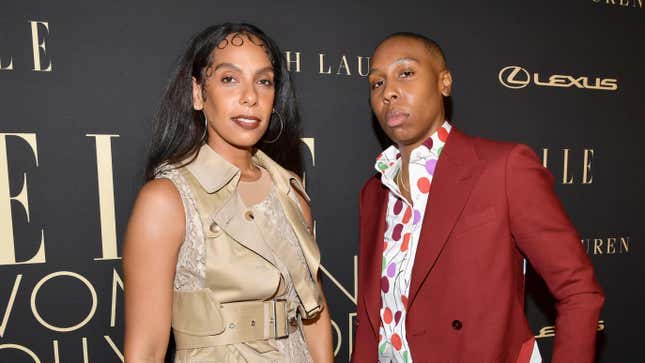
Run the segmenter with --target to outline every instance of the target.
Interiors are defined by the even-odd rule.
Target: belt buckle
[[[273,319],[273,323],[274,337],[277,338],[283,337],[288,335],[288,320],[287,299],[274,299],[272,301]],[[285,334],[279,334],[282,333],[278,331],[278,316],[277,311],[278,303],[283,303],[284,311],[284,318],[285,316],[284,326]]]

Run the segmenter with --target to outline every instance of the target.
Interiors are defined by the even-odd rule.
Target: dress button
[[[245,217],[248,221],[252,221],[254,220],[254,216],[252,212],[253,211],[248,211],[245,213]]]
[[[217,234],[221,232],[221,227],[216,223],[212,223],[209,228],[211,232]]]
[[[459,320],[453,320],[452,325],[453,329],[458,330],[460,330],[461,329],[463,325],[461,321]]]

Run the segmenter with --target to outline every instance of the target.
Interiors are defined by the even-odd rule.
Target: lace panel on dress
[[[170,180],[176,187],[180,194],[184,208],[185,216],[185,223],[186,227],[184,240],[181,245],[179,250],[174,283],[174,289],[180,291],[192,291],[205,287],[205,277],[206,255],[202,225],[197,209],[195,201],[190,188],[185,179],[177,169],[167,165],[160,168],[157,178],[164,178]]]

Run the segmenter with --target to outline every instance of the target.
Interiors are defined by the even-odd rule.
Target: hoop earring
[[[279,113],[274,110],[276,109],[273,109],[272,114],[275,114],[278,118],[280,122],[280,129],[278,135],[274,138],[270,140],[266,141],[268,140],[262,141],[265,143],[275,143],[280,137],[284,127],[284,122],[282,118]]]
[[[201,139],[202,142],[206,140],[208,127],[208,121],[205,115],[204,116],[204,131],[203,135]]]

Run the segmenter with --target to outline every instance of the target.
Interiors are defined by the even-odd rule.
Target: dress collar
[[[212,149],[208,144],[204,144],[198,151],[196,156],[193,161],[187,164],[186,167],[195,177],[203,189],[209,193],[214,193],[230,183],[238,184],[240,173],[238,168]],[[310,200],[302,184],[295,174],[286,170],[260,150],[256,150],[253,156],[253,160],[257,165],[266,169],[270,175],[277,188],[284,193],[288,195],[292,186],[308,201]]]

